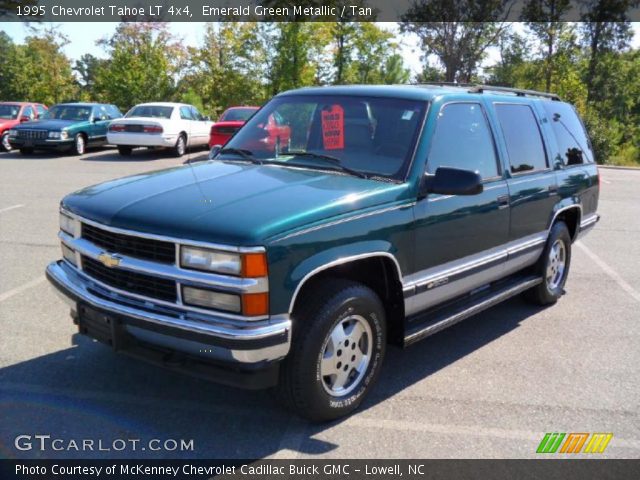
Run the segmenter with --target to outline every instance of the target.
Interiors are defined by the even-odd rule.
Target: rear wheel
[[[175,145],[173,149],[174,156],[180,158],[178,157],[182,157],[185,154],[186,150],[186,138],[184,134],[181,134],[178,138]]]
[[[564,293],[564,286],[568,275],[571,257],[571,239],[568,228],[564,222],[558,221],[553,226],[550,232],[545,249],[542,254],[536,266],[536,273],[543,277],[543,282],[535,287],[526,292],[526,298],[533,303],[540,305],[547,305],[555,303]]]
[[[86,151],[86,140],[83,134],[76,134],[74,138],[74,143],[71,149],[71,153],[74,155],[83,155]]]
[[[132,153],[132,147],[126,146],[118,146],[118,151],[121,156],[130,156]]]
[[[386,326],[384,309],[377,295],[370,289],[362,284],[345,280],[332,280],[314,289],[314,298],[305,300],[301,311],[297,314],[291,352],[284,362],[278,387],[279,396],[287,406],[303,417],[315,421],[326,421],[344,416],[356,409],[375,383],[380,372],[385,352],[386,340]]]
[[[7,130],[2,136],[0,142],[2,149],[6,152],[10,152],[12,149],[11,145],[9,142],[9,133]]]

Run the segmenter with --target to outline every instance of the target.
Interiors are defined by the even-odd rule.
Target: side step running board
[[[529,276],[521,279],[516,283],[512,283],[496,290],[490,291],[481,295],[470,303],[466,303],[454,310],[448,310],[442,313],[436,313],[433,317],[429,319],[425,326],[420,325],[414,330],[409,331],[404,338],[404,347],[412,344],[476,314],[541,283],[543,279],[537,276]]]

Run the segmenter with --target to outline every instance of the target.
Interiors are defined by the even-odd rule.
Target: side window
[[[477,103],[453,103],[445,106],[438,115],[436,130],[431,142],[427,171],[432,174],[441,166],[470,170],[479,172],[483,179],[499,176],[493,138],[481,105]]]
[[[35,113],[32,107],[30,106],[26,106],[23,111],[22,116],[27,117],[29,117],[32,121],[35,117]]]
[[[108,105],[107,108],[108,114],[110,119],[114,119],[122,117],[122,115],[118,108],[113,105]]]
[[[38,116],[40,118],[44,116],[46,114],[47,110],[41,105],[37,105],[36,107]]]
[[[184,120],[193,120],[192,113],[190,108],[186,106],[181,106],[179,112],[180,110],[180,118]]]
[[[504,135],[508,153],[511,171],[514,174],[546,169],[548,165],[544,146],[540,130],[534,114],[530,106],[522,104],[496,104],[495,108],[502,131]]]
[[[200,113],[196,108],[192,106],[191,109],[192,118],[195,120],[203,120],[203,116]]]
[[[588,162],[592,163],[594,159],[592,148],[584,127],[572,106],[568,104],[560,102],[544,102],[543,106],[548,115],[550,123],[554,132],[557,143],[559,154],[564,165],[574,165]]]

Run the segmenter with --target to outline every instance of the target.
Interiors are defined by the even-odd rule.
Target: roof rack
[[[555,101],[560,101],[560,97],[556,94],[531,90],[497,86],[485,85],[474,85],[469,91],[469,93],[482,93],[486,90],[491,91],[508,93],[512,93],[518,96],[533,96],[545,98],[548,98]]]
[[[505,93],[511,93],[521,97],[528,96],[547,98],[556,101],[560,101],[560,97],[556,94],[531,90],[508,87],[496,86],[481,84],[467,83],[445,82],[429,82],[425,83],[416,83],[412,85],[427,86],[439,86],[444,87],[448,86],[452,87],[469,88],[468,93],[484,93],[484,91],[491,91]]]

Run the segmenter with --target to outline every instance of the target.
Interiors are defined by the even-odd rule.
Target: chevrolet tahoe
[[[599,177],[590,140],[574,108],[553,94],[486,86],[421,85],[305,88],[279,94],[259,110],[225,145],[212,148],[209,160],[95,185],[64,197],[59,208],[62,259],[48,265],[47,277],[68,303],[80,333],[110,345],[113,349],[179,371],[246,388],[274,388],[281,400],[300,415],[319,422],[340,417],[354,411],[378,379],[388,343],[405,347],[520,293],[541,306],[555,303],[563,294],[571,260],[571,245],[598,222]],[[292,132],[286,145],[260,142],[271,114],[280,116]]]

